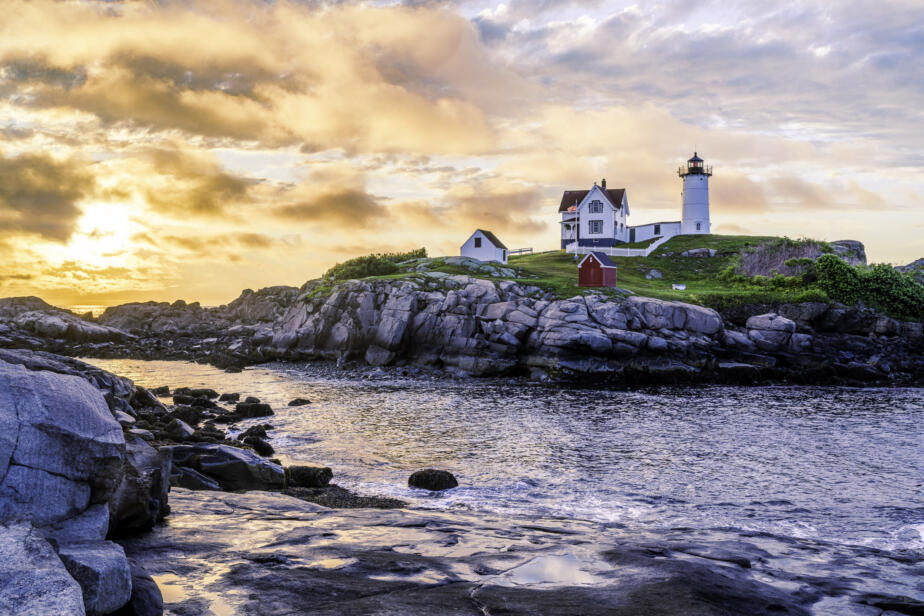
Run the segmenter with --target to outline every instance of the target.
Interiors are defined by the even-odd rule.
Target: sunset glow
[[[491,229],[511,245],[553,250],[558,244],[557,200],[565,188],[586,188],[602,178],[627,189],[636,224],[679,217],[677,165],[697,149],[716,167],[711,186],[713,232],[863,241],[871,262],[905,263],[924,255],[924,171],[919,64],[924,7],[918,2],[885,2],[873,24],[863,2],[754,4],[581,2],[326,3],[213,0],[138,2],[10,0],[0,16],[0,295],[38,295],[58,305],[110,304],[147,299],[226,303],[247,287],[302,283],[352,255],[425,246],[431,255],[454,254],[476,226]]]

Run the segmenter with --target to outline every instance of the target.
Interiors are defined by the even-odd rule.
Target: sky
[[[509,248],[555,249],[559,245],[558,204],[563,190],[588,188],[599,179],[627,190],[632,224],[679,219],[681,182],[676,169],[696,150],[715,170],[710,182],[713,233],[861,240],[871,261],[903,264],[924,256],[924,5],[914,1],[757,2],[556,0],[367,2],[187,0],[180,1],[4,0],[0,21],[0,296],[36,295],[61,306],[104,305],[150,300],[225,304],[246,288],[301,284],[351,256],[426,247],[431,256],[453,254],[476,227],[492,230]]]

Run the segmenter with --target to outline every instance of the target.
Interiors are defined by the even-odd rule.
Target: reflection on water
[[[573,517],[644,527],[731,528],[885,548],[924,548],[924,512],[920,499],[924,463],[924,389],[768,388],[716,387],[628,392],[562,388],[507,381],[420,380],[343,374],[334,377],[293,364],[256,367],[235,375],[191,363],[91,360],[95,364],[147,386],[202,386],[259,397],[274,407],[272,443],[285,462],[301,461],[332,466],[336,483],[363,492],[398,497],[427,508],[454,508]],[[448,469],[460,478],[461,487],[445,494],[422,493],[405,485],[410,471],[429,466]],[[312,405],[288,408],[287,402],[296,397],[310,398]]]
[[[546,586],[590,586],[605,583],[604,579],[588,571],[589,563],[581,560],[573,552],[557,555],[539,556],[522,565],[511,569],[502,575],[492,579],[492,583],[504,585]]]

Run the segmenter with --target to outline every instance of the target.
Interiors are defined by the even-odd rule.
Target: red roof
[[[566,212],[569,207],[578,205],[586,196],[591,190],[571,190],[564,191],[558,212]],[[611,203],[616,209],[620,209],[621,207],[625,191],[624,187],[617,189],[600,189],[604,192]]]

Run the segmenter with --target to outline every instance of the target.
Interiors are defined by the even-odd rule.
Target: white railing
[[[609,256],[634,257],[648,257],[654,250],[673,236],[665,236],[660,238],[645,248],[633,249],[628,248],[612,247],[579,246],[576,241],[566,246],[566,252],[570,254],[588,254],[591,252],[601,252]]]
[[[530,247],[528,248],[520,248],[511,250],[507,253],[510,255],[523,254],[532,254],[534,249]]]
[[[646,249],[633,249],[613,247],[580,246],[575,242],[566,246],[566,253],[584,255],[594,252],[601,252],[609,256],[621,256],[625,257],[646,256]]]

